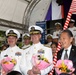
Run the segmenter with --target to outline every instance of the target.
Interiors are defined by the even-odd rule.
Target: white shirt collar
[[[68,51],[67,52],[69,58],[70,54],[70,53],[72,45],[71,45],[67,48]],[[65,50],[67,49],[64,49],[62,53],[61,59],[63,60],[64,58]]]

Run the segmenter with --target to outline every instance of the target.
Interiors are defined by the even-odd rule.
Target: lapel
[[[72,60],[73,59],[75,54],[76,54],[76,49],[75,51],[76,47],[74,46],[72,46],[71,49],[69,59]]]
[[[57,56],[57,60],[61,59],[62,53],[64,49],[62,49],[58,52]]]
[[[69,60],[72,60],[75,56],[76,58],[76,46],[72,45],[69,57]],[[57,56],[57,60],[61,59],[61,56],[64,49],[62,49],[58,52]]]

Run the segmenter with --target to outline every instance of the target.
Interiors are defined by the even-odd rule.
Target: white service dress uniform
[[[27,33],[23,34],[23,35],[22,39],[23,37],[23,41],[27,40],[27,39],[31,40],[30,35]],[[22,48],[24,50],[30,47],[31,46],[30,42],[28,45],[24,44]]]
[[[51,47],[52,42],[48,42],[50,43],[45,44],[46,47]]]
[[[61,32],[61,30],[60,30],[53,32],[53,36],[55,36],[59,37],[59,36]]]
[[[13,70],[21,72],[19,67],[22,56],[23,52],[23,50],[19,48],[19,47],[15,45],[14,47],[9,47],[5,50],[1,52],[0,59],[1,60],[7,57],[13,58],[16,59],[17,62],[13,69]]]
[[[32,45],[28,44],[30,45],[25,45],[21,48],[24,50],[30,47]]]
[[[53,66],[53,59],[52,52],[51,48],[46,47],[42,44],[40,42],[36,44],[34,44],[30,47],[25,50],[24,49],[24,54],[21,61],[20,67],[23,74],[24,75],[28,75],[27,72],[28,70],[32,69],[33,66],[32,61],[32,56],[35,55],[44,55],[49,61],[51,65],[45,69],[39,71],[41,71],[41,74],[37,74],[40,75],[48,75],[48,73],[52,70]]]
[[[47,47],[51,47],[53,36],[54,35],[48,34],[46,36],[46,40],[51,39],[51,41],[44,45]]]

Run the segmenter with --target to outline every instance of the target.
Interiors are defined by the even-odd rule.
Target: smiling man
[[[1,52],[0,60],[4,59],[8,57],[12,59],[15,59],[17,63],[16,64],[13,69],[13,70],[18,71],[20,71],[21,73],[19,66],[20,62],[23,52],[16,44],[18,39],[19,39],[20,35],[20,33],[15,29],[10,29],[6,31],[6,34],[7,42],[9,46],[7,49]],[[2,71],[2,73],[3,73],[3,72]]]
[[[48,74],[52,69],[53,65],[52,62],[53,64],[53,59],[52,52],[51,48],[45,47],[42,43],[41,45],[40,40],[42,35],[41,34],[43,33],[43,29],[41,27],[37,26],[30,26],[29,29],[29,33],[31,37],[31,41],[33,42],[33,45],[27,49],[25,50],[24,55],[22,58],[22,61],[20,66],[23,74],[26,75],[48,75]],[[44,62],[50,65],[46,66],[48,67],[43,68],[42,65],[39,67],[37,66],[39,61],[42,61],[43,63],[44,58],[46,58],[44,59],[48,61],[45,61]],[[34,60],[34,56],[38,56],[36,57],[40,59],[36,59],[38,60],[37,64],[36,62],[34,62],[33,58]],[[44,69],[39,68],[41,67]]]
[[[69,30],[63,30],[60,35],[60,41],[62,48],[58,53],[57,56],[57,60],[62,59],[63,60],[67,59],[72,61],[73,62],[73,66],[75,69],[74,74],[76,75],[76,46],[72,45],[73,37],[73,35],[71,31]],[[60,74],[63,75],[69,75],[67,74]],[[66,52],[67,52],[67,53],[66,54]],[[71,73],[71,75],[72,75],[72,74]]]

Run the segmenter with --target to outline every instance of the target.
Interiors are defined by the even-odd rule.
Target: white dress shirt
[[[71,45],[67,48],[68,52],[67,50],[68,58],[69,58],[72,45]],[[64,60],[65,50],[67,49],[64,49],[62,53],[61,59]]]

